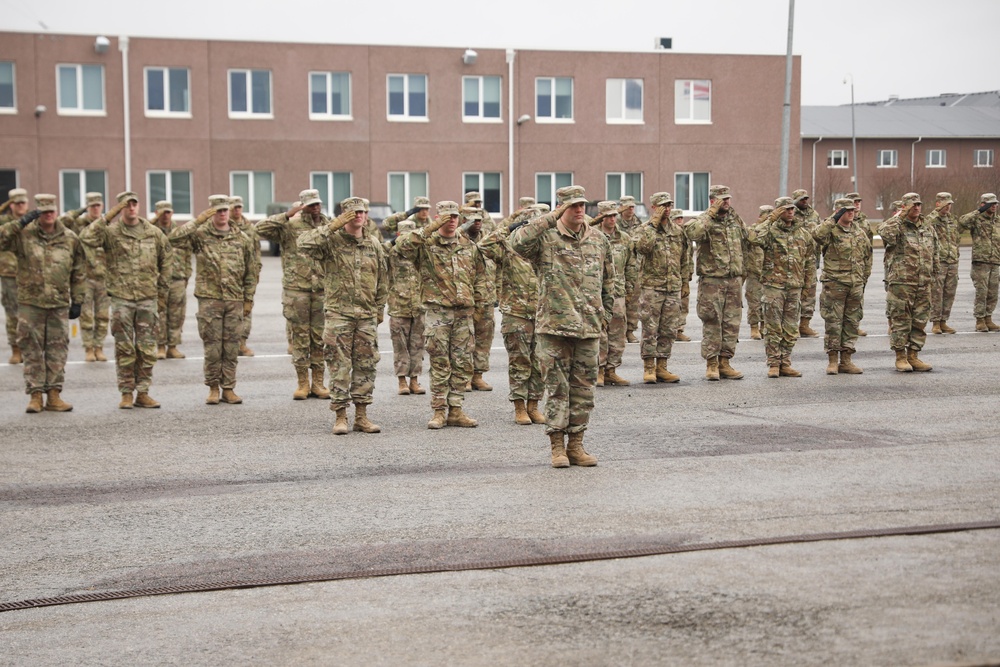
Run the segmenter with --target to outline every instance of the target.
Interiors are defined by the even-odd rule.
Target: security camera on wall
[[[44,105],[39,105],[35,107],[34,113],[36,117],[40,117],[47,109]]]

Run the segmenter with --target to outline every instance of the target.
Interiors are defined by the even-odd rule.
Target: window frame
[[[151,179],[154,174],[161,174],[165,175],[165,180],[166,200],[170,201],[174,207],[174,211],[175,215],[184,216],[194,216],[194,194],[193,190],[194,184],[193,171],[186,169],[148,169],[146,172],[146,187],[147,203],[149,210],[153,210],[157,198],[153,197]],[[189,184],[188,200],[189,206],[189,210],[181,210],[177,205],[178,198],[174,196],[175,190],[173,183],[174,173],[184,173],[188,174]]]
[[[244,210],[247,215],[266,215],[266,206],[274,202],[275,180],[273,170],[231,170],[229,173],[229,192],[233,195],[237,194],[234,182],[235,177],[239,175],[249,175],[247,196],[243,196],[244,202]],[[256,209],[255,181],[257,174],[266,173],[270,175],[270,201],[260,210]]]
[[[575,84],[574,77],[537,76],[535,80],[534,100],[535,122],[543,124],[575,124]],[[562,79],[570,81],[570,116],[567,118],[558,118],[553,115],[547,116],[541,116],[538,111],[539,92],[538,87],[540,81],[549,81],[551,85],[550,102],[550,109],[554,115],[556,111],[556,104],[558,95],[556,91],[556,82]]]
[[[0,65],[6,64],[10,66],[11,74],[12,106],[0,106],[0,114],[5,115],[15,115],[18,113],[17,102],[17,71],[16,62],[12,60],[5,60],[0,61]]]
[[[105,65],[96,63],[56,63],[56,72],[57,115],[68,116],[107,117],[106,80]],[[84,66],[99,68],[101,75],[101,110],[82,109],[84,93],[83,70]],[[60,74],[60,68],[74,68],[76,72],[76,91],[78,106],[74,107],[63,107],[63,95]]]
[[[397,211],[406,211],[411,207],[414,197],[419,196],[425,196],[429,197],[430,189],[430,171],[389,171],[387,174],[387,198],[392,208],[391,196],[392,198],[392,176],[404,175],[404,189],[403,206]],[[426,192],[421,195],[414,194],[411,184],[411,178],[413,174],[422,174],[425,176]],[[393,208],[394,211],[398,210]]]
[[[157,118],[175,118],[188,119],[192,118],[191,83],[191,68],[183,67],[157,66],[144,66],[143,71],[144,97],[144,111],[146,117]],[[173,111],[169,110],[171,100],[170,95],[169,74],[170,70],[183,70],[187,77],[187,111]],[[165,110],[153,110],[149,108],[149,82],[148,73],[152,70],[158,70],[164,73],[164,86],[163,97],[165,106]]]
[[[973,168],[990,168],[994,167],[994,149],[974,149],[974,157]],[[988,163],[984,164],[980,159],[980,155],[988,156]]]
[[[70,169],[59,169],[59,201],[63,212],[79,208],[85,205],[85,196],[87,192],[94,191],[101,191],[104,201],[108,201],[108,170],[102,169],[70,168]],[[65,184],[64,179],[67,174],[77,174],[80,178],[80,200],[74,203],[72,207],[68,206],[65,190]],[[93,188],[89,187],[87,180],[87,172],[103,174],[104,185],[102,189]]]
[[[876,168],[883,169],[894,168],[898,168],[898,150],[894,149],[878,149],[877,156]],[[890,164],[883,164],[883,156],[887,154],[891,156]]]
[[[605,200],[618,200],[623,196],[633,196],[637,202],[643,202],[644,186],[644,172],[606,172],[605,177]],[[629,176],[633,176],[638,174],[639,180],[639,195],[626,193],[626,184]],[[612,198],[609,187],[611,177],[619,177],[621,194]]]
[[[674,121],[675,125],[709,125],[713,124],[713,97],[714,87],[712,79],[679,78],[674,80]],[[677,118],[677,91],[679,83],[688,82],[693,86],[695,82],[701,82],[703,81],[708,83],[708,102],[709,106],[708,111],[708,119],[694,119],[694,96],[692,96],[689,105],[689,116],[686,118]]]
[[[846,169],[850,168],[849,153],[848,149],[830,149],[828,152],[827,168],[832,169]],[[835,157],[838,157],[842,159],[842,164],[833,164]]]
[[[678,201],[677,208],[683,211],[685,216],[697,215],[707,210],[707,205],[705,209],[685,208],[681,208],[680,203],[682,197],[682,190],[677,187],[677,177],[683,175],[687,175],[689,179],[688,191],[683,196],[688,199],[688,203],[692,203],[695,198],[695,176],[701,174],[705,175],[706,190],[705,195],[706,204],[710,203],[710,194],[711,172],[683,171],[674,172],[674,196]]]
[[[228,105],[227,109],[229,118],[237,120],[272,120],[274,116],[274,100],[273,73],[271,69],[249,68],[228,68],[226,74],[227,83]],[[252,112],[253,101],[252,76],[253,72],[266,72],[268,76],[268,104],[269,112]],[[235,72],[246,75],[246,95],[247,111],[233,111],[233,102],[232,76]]]
[[[644,116],[645,110],[645,94],[644,79],[640,78],[627,77],[623,78],[609,77],[606,81],[605,91],[606,93],[605,116],[606,124],[613,125],[641,125],[645,124]],[[629,81],[637,81],[640,88],[641,102],[639,110],[640,114],[640,118],[634,119],[626,117],[627,109],[627,86]],[[608,101],[608,88],[611,83],[616,81],[621,84],[621,116],[616,118],[608,117],[607,113]]]
[[[480,192],[483,197],[483,204],[488,214],[503,215],[503,172],[499,171],[495,172],[462,172],[462,188],[463,200],[466,193],[472,191]],[[488,199],[486,194],[485,179],[486,175],[496,175],[498,180],[498,187],[497,210],[490,210],[487,206]],[[470,190],[467,186],[466,181],[467,177],[477,177],[478,185]]]
[[[388,122],[429,122],[429,75],[416,73],[412,74],[408,73],[386,73],[386,117]],[[425,115],[421,116],[413,116],[409,114],[410,98],[410,77],[424,77],[424,103]],[[403,96],[404,114],[391,114],[390,89],[390,79],[393,77],[402,77],[404,84]]]
[[[927,149],[925,156],[925,168],[934,169],[947,168],[947,154],[946,149]],[[932,154],[940,154],[940,164],[931,164],[931,158]]]
[[[503,123],[503,77],[499,75],[465,75],[461,77],[461,103],[462,119],[463,123]],[[485,79],[495,79],[498,81],[499,99],[498,117],[486,117],[484,114],[484,105]],[[479,115],[473,116],[466,115],[466,107],[467,101],[465,97],[465,90],[466,80],[474,79],[478,80],[478,96]]]
[[[567,172],[535,172],[535,194],[536,202],[549,204],[553,211],[557,206],[557,190],[568,185],[572,185],[574,180],[574,172],[571,171]],[[539,177],[546,176],[551,178],[551,184],[550,201],[540,195],[539,188]],[[567,185],[560,185],[558,181],[558,176],[569,176]]]
[[[331,214],[342,199],[353,196],[353,171],[311,171],[309,177],[310,187],[319,191],[321,200],[324,202],[327,215]],[[342,198],[337,199],[334,187],[335,175],[344,175],[345,173],[348,178],[348,193]],[[317,188],[314,179],[320,176],[328,178],[328,182],[325,193],[323,188]]]
[[[312,70],[307,73],[308,99],[308,116],[311,121],[353,121],[353,77],[351,71],[317,70]],[[347,114],[321,113],[314,112],[312,107],[313,89],[313,75],[325,75],[327,88],[326,98],[327,108],[331,109],[330,96],[332,92],[332,76],[343,74],[347,76]]]

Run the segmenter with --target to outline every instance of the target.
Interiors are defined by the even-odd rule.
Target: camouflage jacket
[[[645,225],[639,229],[635,236],[634,246],[636,252],[642,259],[639,281],[640,287],[673,293],[679,292],[690,277],[692,256],[690,242],[684,233],[684,228],[667,220],[661,225]]]
[[[488,304],[491,306],[497,302],[496,269],[496,265],[494,261],[484,254],[480,253],[484,273],[480,288],[481,291],[475,295],[475,300],[477,305],[484,305]],[[488,233],[484,222],[483,228],[474,236],[467,232],[459,232],[476,245],[485,238]]]
[[[18,268],[18,262],[15,253],[8,251],[0,251],[0,277],[12,278],[17,276]],[[6,213],[0,216],[0,226],[4,225],[17,219],[12,214]]]
[[[12,252],[17,259],[18,303],[41,308],[56,308],[67,307],[72,303],[83,303],[86,275],[86,262],[82,244],[77,236],[57,220],[52,234],[45,234],[35,221],[22,229],[18,220],[13,220],[0,227],[0,251]]]
[[[814,207],[808,206],[805,210],[799,209],[797,205],[794,209],[795,219],[811,234],[821,223],[822,219]],[[811,267],[807,267],[807,271],[811,271],[814,276],[818,267],[820,259],[820,252],[817,246],[815,257]]]
[[[871,223],[866,215],[858,210],[855,216],[854,222],[864,230],[868,237],[870,242],[873,241],[874,235],[871,227]]]
[[[447,307],[471,307],[475,305],[475,297],[485,292],[485,264],[477,245],[459,233],[451,239],[445,239],[436,231],[425,238],[422,230],[403,233],[397,240],[396,249],[400,255],[414,262],[420,272],[423,303]]]
[[[417,229],[421,229],[429,223],[431,219],[429,216],[427,220],[421,221],[415,215],[409,216],[404,212],[394,213],[383,220],[383,228],[394,234],[398,234],[398,223],[404,220],[408,220],[413,221]]]
[[[922,214],[915,223],[907,219],[894,216],[880,225],[878,232],[885,245],[885,282],[889,285],[898,284],[923,286],[932,285],[939,268],[939,254],[937,237],[934,229]]]
[[[610,321],[613,311],[616,275],[610,244],[606,235],[585,223],[578,233],[573,233],[552,212],[516,230],[510,248],[535,265],[539,282],[538,305],[535,321],[537,333],[583,339],[600,337],[604,321]]]
[[[400,255],[394,244],[387,242],[384,245],[387,257],[389,290],[388,295],[388,313],[389,317],[406,318],[412,318],[417,316],[425,310],[422,302],[420,273],[414,262]]]
[[[253,300],[259,276],[259,265],[255,257],[253,243],[250,238],[231,225],[228,231],[218,231],[210,220],[197,225],[193,220],[173,230],[168,237],[173,247],[190,248],[196,256],[197,269],[194,296],[201,298],[247,302]]]
[[[636,214],[631,220],[625,220],[623,217],[619,216],[616,224],[618,229],[630,235],[630,236],[645,224],[641,218]]]
[[[1000,264],[1000,215],[972,211],[961,218],[959,225],[961,229],[969,229],[972,237],[972,261],[993,264]]]
[[[87,263],[88,277],[89,280],[104,281],[107,275],[107,265],[104,247],[95,247],[84,243],[84,250]],[[91,218],[89,213],[85,212],[73,219],[69,226],[82,240],[82,234],[91,224],[100,219],[104,219],[103,216],[96,219]]]
[[[616,273],[615,290],[614,295],[617,299],[633,293],[638,275],[638,268],[639,262],[636,256],[632,237],[627,233],[616,228],[613,234],[609,235],[598,225],[594,227],[603,233],[608,237]]]
[[[760,280],[763,285],[787,289],[801,288],[805,285],[807,268],[813,265],[810,258],[815,257],[816,245],[811,233],[796,219],[789,223],[779,220],[771,222],[766,220],[752,227],[748,233],[748,242],[764,249],[764,253]]]
[[[322,214],[314,217],[303,211],[289,218],[285,212],[268,218],[256,224],[256,230],[261,237],[280,244],[281,250],[281,260],[283,272],[282,285],[284,289],[311,292],[324,291],[324,264],[299,250],[298,241],[303,234],[328,225],[331,219]]]
[[[172,281],[177,280],[183,280],[187,281],[191,276],[193,272],[192,263],[192,253],[189,247],[177,247],[171,246],[173,253],[173,259],[171,263],[171,267],[168,273],[168,280]],[[153,222],[167,237],[175,229],[180,228],[181,224],[173,220],[168,227],[157,220]]]
[[[739,215],[731,210],[720,217],[713,216],[708,210],[684,225],[686,237],[697,244],[697,275],[702,276],[721,278],[743,277],[745,275],[744,250],[746,248],[747,230]]]
[[[764,253],[763,248],[754,244],[750,244],[745,250],[745,263],[748,276],[753,276],[759,280],[760,279],[763,263],[763,257]],[[758,224],[764,221],[767,215],[763,215],[750,227],[751,229]]]
[[[355,237],[343,229],[333,230],[328,224],[300,235],[297,249],[322,264],[324,276],[324,310],[353,318],[363,319],[381,316],[388,295],[388,273],[384,248],[380,243],[362,229],[362,237]]]
[[[230,217],[230,226],[234,226],[246,235],[251,241],[256,264],[255,269],[255,274],[259,280],[259,275],[262,268],[262,257],[260,240],[260,236],[256,228],[256,224],[250,220],[244,217],[237,219]]]
[[[499,308],[502,313],[523,319],[534,320],[537,308],[538,280],[532,264],[512,250],[507,227],[501,226],[480,242],[479,246],[482,253],[496,264],[499,287]]]
[[[935,210],[926,216],[928,223],[934,226],[938,239],[941,264],[957,264],[959,260],[959,251],[961,231],[957,217],[950,213],[942,215],[939,211]]]
[[[823,260],[822,281],[830,281],[855,286],[859,285],[864,286],[867,282],[872,270],[872,246],[866,224],[854,221],[847,230],[831,217],[824,221],[812,233],[814,239],[821,249]]]
[[[132,228],[119,219],[109,224],[104,217],[89,224],[79,237],[86,246],[104,249],[107,263],[107,291],[109,296],[131,301],[154,299],[169,290],[169,275],[173,259],[169,242],[161,230],[144,218],[139,218]]]

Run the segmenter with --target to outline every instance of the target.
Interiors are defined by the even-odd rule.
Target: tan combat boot
[[[335,411],[336,416],[334,425],[332,431],[334,435],[344,435],[348,433],[350,429],[348,424],[346,408],[340,408]]]
[[[826,374],[831,375],[837,375],[839,371],[839,355],[838,351],[828,351],[828,364],[826,368]]]
[[[85,362],[96,362],[95,351],[93,347],[86,347],[85,350]]]
[[[26,413],[39,413],[43,411],[42,392],[34,392],[30,394],[30,399],[26,409]]]
[[[425,389],[421,386],[419,384],[417,376],[411,376],[409,383],[409,390],[411,394],[418,395],[423,395],[426,393]]]
[[[527,403],[527,407],[526,411],[533,424],[542,424],[546,423],[546,418],[538,409],[538,399],[528,399]]]
[[[427,427],[429,429],[442,429],[446,424],[446,420],[445,411],[442,407],[434,410],[433,418],[428,422]]]
[[[398,395],[410,395],[410,391],[409,386],[407,382],[406,376],[398,376]]]
[[[627,338],[626,336],[627,343],[638,343],[639,341],[637,337],[636,336],[634,331],[630,331],[632,332],[627,332]]]
[[[525,403],[523,399],[516,399],[513,401],[514,405],[514,414],[515,422],[519,425],[528,425],[532,424],[532,420],[528,415],[525,407]]]
[[[135,398],[135,406],[139,408],[160,408],[160,403],[156,401],[146,392],[138,392]]]
[[[605,386],[605,371],[604,367],[599,367],[597,379],[596,384],[599,388]]]
[[[809,326],[810,320],[811,319],[803,317],[804,318],[800,318],[799,333],[800,337],[818,337],[818,333]]]
[[[293,393],[293,400],[304,400],[308,398],[309,393],[308,368],[300,367],[296,367],[295,369],[297,377],[297,387]]]
[[[769,365],[768,369],[767,378],[780,378],[780,364],[774,364]]]
[[[717,357],[709,357],[707,360],[705,379],[711,381],[717,381],[720,379],[719,358]]]
[[[312,366],[311,371],[311,376],[312,380],[309,391],[309,396],[321,399],[330,399],[330,391],[323,384],[325,369],[321,364],[320,366]]]
[[[353,426],[354,431],[366,433],[379,433],[381,429],[378,425],[371,422],[367,417],[367,404],[355,404],[355,418]]]
[[[867,332],[859,327],[858,330],[858,336],[864,337],[868,335]]]
[[[220,400],[224,403],[233,404],[242,404],[242,398],[235,393],[232,388],[223,388],[221,398]]]
[[[157,350],[156,359],[166,359],[166,345],[158,345]]]
[[[206,400],[206,404],[211,405],[215,405],[219,404],[220,400],[219,385],[212,385],[208,396]]]
[[[944,333],[942,329],[940,321],[934,321],[932,328],[931,333],[937,335],[941,335]]]
[[[655,374],[658,382],[674,383],[679,382],[680,379],[678,375],[671,373],[668,369],[667,364],[668,360],[665,358],[658,358],[656,361],[656,365]]]
[[[683,328],[682,329],[678,329],[675,335],[675,340],[682,342],[690,342],[691,338],[685,334]]]
[[[248,348],[245,341],[240,341],[238,356],[253,357],[254,353],[252,349]]]
[[[612,386],[629,386],[630,382],[617,374],[615,367],[608,366],[605,370],[604,376],[605,384]]]
[[[948,325],[946,320],[942,320],[940,323],[942,332],[945,334],[954,334],[958,332],[953,328]]]
[[[1000,325],[994,323],[991,316],[986,316],[985,321],[988,331],[992,332],[996,332],[1000,331]]]
[[[121,409],[132,409],[134,405],[133,395],[131,391],[127,393],[122,393],[118,407]]]
[[[584,450],[583,445],[584,432],[568,433],[566,452],[567,457],[571,465],[588,467],[597,465],[597,458],[591,455]]]
[[[908,360],[907,355],[907,351],[904,349],[895,350],[896,357],[895,364],[895,369],[899,372],[912,372],[913,369]]]
[[[643,358],[643,382],[649,384],[654,384],[657,382],[656,369],[656,358]]]
[[[754,340],[761,340],[762,337],[759,324],[755,323],[751,325],[751,338]]]
[[[464,413],[461,406],[450,406],[448,411],[447,422],[446,422],[448,426],[456,426],[466,428],[473,428],[478,426],[478,422]]]
[[[566,449],[564,441],[565,434],[562,430],[549,433],[551,452],[551,466],[554,468],[570,468],[570,463],[566,453]]]
[[[482,374],[477,372],[473,376],[471,383],[472,389],[478,391],[492,391],[493,387],[484,380]]]
[[[62,400],[60,394],[62,390],[56,389],[50,389],[48,392],[46,404],[44,408],[46,411],[67,412],[73,409],[72,405]]]
[[[989,330],[987,326],[985,318],[976,318],[976,323],[975,332],[988,332]]]
[[[97,362],[107,362],[108,360],[104,353],[102,347],[95,347],[94,352]]]
[[[852,351],[842,350],[840,353],[840,361],[838,367],[838,372],[846,374],[862,374],[864,370],[852,362]]]
[[[719,376],[725,379],[741,379],[744,377],[743,373],[736,370],[730,364],[729,358],[725,358],[719,357]]]
[[[11,355],[8,360],[8,364],[14,365],[21,364],[23,361],[22,354],[19,346],[14,345],[11,349]]]
[[[177,348],[178,347],[173,345],[168,345],[166,353],[166,359],[183,359],[187,357]]]
[[[790,359],[783,359],[780,364],[779,371],[780,376],[787,377],[801,377],[802,374],[790,365]]]
[[[932,370],[932,366],[923,361],[918,358],[918,350],[912,348],[908,350],[907,360],[914,371],[919,372],[928,372]]]

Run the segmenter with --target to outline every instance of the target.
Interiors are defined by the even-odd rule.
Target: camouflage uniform
[[[864,289],[872,270],[872,246],[867,223],[853,220],[847,229],[832,217],[825,220],[811,233],[821,250],[823,258],[822,281],[823,285],[820,300],[821,315],[825,322],[824,348],[826,352],[855,352],[860,322],[863,316]],[[845,204],[851,200],[837,200]]]
[[[430,221],[430,216],[423,220],[417,217],[417,213],[418,209],[430,209],[430,200],[426,197],[414,197],[414,206],[409,210],[393,214],[384,219],[383,224],[383,228],[393,234],[399,234],[398,223],[404,220],[408,220],[412,222],[416,229],[420,229],[427,225]]]
[[[640,319],[640,302],[641,288],[638,282],[633,285],[633,290],[626,295],[626,338],[634,338]],[[631,237],[641,226],[644,222],[634,213],[636,202],[633,196],[622,196],[619,201],[619,211],[627,211],[630,206],[632,214],[628,219],[620,215],[617,224],[618,229],[626,233]],[[641,258],[639,262],[641,266]]]
[[[360,238],[343,229],[334,229],[328,224],[298,236],[298,250],[323,266],[325,327],[323,338],[331,381],[331,410],[336,412],[353,404],[366,406],[371,404],[379,356],[377,330],[388,295],[388,278],[385,251],[377,240],[362,230]],[[361,198],[352,198],[342,205],[345,213],[355,210],[352,202]]]
[[[104,341],[109,329],[111,302],[107,287],[107,265],[104,249],[84,244],[84,250],[87,263],[87,274],[86,289],[80,317],[81,342],[85,349],[102,349]],[[72,220],[71,227],[80,238],[89,225],[102,217],[93,218],[87,211]]]
[[[211,219],[199,224],[194,219],[171,232],[169,239],[173,247],[190,248],[195,255],[197,268],[194,294],[199,303],[197,317],[200,336],[204,345],[204,373],[206,386],[232,390],[235,386],[239,348],[243,327],[244,305],[253,301],[259,277],[258,271],[259,263],[252,240],[233,225],[226,231],[217,230]],[[228,207],[228,203],[217,204],[217,210]]]
[[[761,275],[764,251],[761,247],[754,245],[748,248],[746,267],[747,274],[744,284],[745,303],[747,310],[747,322],[751,327],[758,326],[763,322],[763,314],[761,302],[763,290]],[[760,224],[773,210],[773,206],[761,206],[761,214],[755,224]]]
[[[115,356],[119,393],[148,393],[157,353],[156,334],[158,299],[161,294],[165,298],[169,288],[169,273],[173,259],[169,242],[161,230],[140,216],[132,227],[120,219],[110,223],[103,217],[87,225],[80,238],[85,245],[95,249],[103,249],[107,265],[108,293],[112,301],[112,332],[115,342]],[[133,199],[138,201],[133,193],[121,193],[119,203]]]
[[[52,234],[44,233],[36,220],[22,229],[18,220],[13,220],[0,227],[0,251],[12,252],[17,259],[18,308],[16,345],[22,350],[26,393],[31,394],[62,390],[69,343],[68,313],[71,302],[78,304],[83,300],[86,271],[86,262],[82,245],[76,235],[57,219]],[[44,202],[46,195],[37,195],[35,201]]]
[[[159,323],[157,333],[157,345],[175,347],[181,345],[183,326],[186,318],[187,292],[188,283],[193,271],[191,249],[186,247],[172,247],[173,257],[167,272],[169,285],[166,299],[161,301],[159,311]],[[179,227],[180,223],[173,221],[168,225],[163,225],[158,219],[154,222],[166,236]]]
[[[846,194],[845,199],[850,199],[856,208],[854,223],[860,227],[868,237],[870,246],[868,262],[869,266],[873,264],[874,246],[874,236],[869,219],[861,210],[861,203],[863,200],[860,194],[856,192]],[[858,336],[866,336],[867,334],[859,325],[858,332]],[[862,287],[862,307],[864,293],[867,287],[867,277],[866,282]]]
[[[241,215],[239,218],[231,217],[229,225],[234,226],[246,235],[251,240],[254,256],[254,274],[258,280],[262,266],[260,236],[254,223]],[[239,347],[239,353],[244,356],[253,356],[253,352],[248,349],[246,344],[252,329],[252,311],[243,318]],[[231,200],[230,205],[235,205]]]
[[[971,277],[975,287],[974,315],[977,320],[991,318],[997,305],[1000,282],[1000,214],[988,212],[980,213],[976,210],[962,216],[959,225],[961,229],[969,229],[972,237],[972,264]],[[996,202],[996,195],[989,194],[982,197],[980,203]]]
[[[627,295],[633,293],[637,282],[639,261],[636,256],[633,241],[630,235],[616,228],[610,236],[598,225],[598,229],[607,235],[616,272],[616,276],[612,317],[602,329],[599,352],[599,368],[607,368],[616,369],[621,366],[627,338]],[[645,341],[647,328],[643,323],[643,340]],[[640,313],[644,312],[640,303]]]
[[[636,231],[634,243],[635,251],[641,259],[641,269],[638,275],[642,329],[641,356],[644,360],[653,358],[668,360],[672,354],[672,347],[678,329],[682,327],[681,312],[682,289],[691,271],[691,258],[690,245],[683,228],[668,218],[658,222],[656,213],[651,220],[656,223],[643,226]],[[670,214],[677,220],[682,215],[678,210]]]
[[[13,349],[17,347],[17,324],[18,320],[17,311],[17,257],[13,252],[4,251],[0,253],[0,301],[5,312],[5,321],[8,345]],[[14,220],[14,216],[5,214],[0,216],[0,227]]]
[[[394,358],[394,371],[396,376],[415,378],[422,373],[424,350],[424,308],[421,296],[421,284],[419,271],[414,262],[400,255],[394,243],[386,243],[389,282],[388,313],[390,320],[390,334],[393,346]],[[414,223],[407,221],[401,233],[415,230]]]
[[[931,302],[931,322],[944,322],[949,319],[957,291],[959,252],[961,230],[957,217],[951,213],[943,214],[938,210],[933,210],[927,217],[927,222],[934,227],[938,238],[940,252],[939,265],[939,273],[935,277]],[[939,193],[937,202],[946,204],[953,201],[949,193]]]
[[[474,380],[478,379],[482,382],[481,375],[489,371],[490,352],[495,332],[495,320],[494,309],[497,302],[496,273],[496,265],[491,259],[481,253],[481,260],[484,264],[483,269],[484,276],[481,285],[481,292],[475,295],[475,308],[473,317],[474,327],[474,347],[473,360]],[[485,221],[483,221],[481,230],[477,232],[470,229],[461,233],[473,243],[479,243],[487,234]],[[460,217],[460,225],[468,219],[464,217],[469,212],[469,208],[463,208],[463,217]],[[478,209],[474,209],[478,215],[488,217],[486,213]],[[479,384],[485,388],[489,385]],[[475,381],[472,388],[476,388]]]
[[[800,311],[801,311],[800,321],[808,322],[814,314],[817,294],[817,274],[819,258],[817,253],[805,270],[805,283],[801,291]],[[796,221],[802,225],[808,233],[812,233],[821,222],[821,217],[813,207],[806,205],[803,209],[796,205],[795,212]],[[792,193],[792,197],[796,204],[802,199],[809,196],[805,190],[797,190]]]

